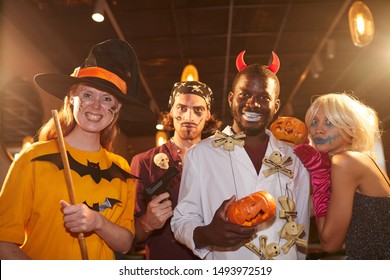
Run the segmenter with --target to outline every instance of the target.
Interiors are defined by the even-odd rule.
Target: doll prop
[[[262,234],[259,238],[259,249],[253,242],[249,242],[245,244],[246,249],[247,248],[255,254],[262,260],[273,260],[273,258],[279,255],[281,250],[280,251],[280,247],[277,243],[273,242],[269,244],[267,244],[268,237]]]
[[[291,199],[285,196],[277,198],[283,209],[279,211],[279,218],[285,218],[287,221],[280,233],[281,238],[288,240],[282,247],[283,253],[287,254],[292,246],[295,245],[307,248],[308,243],[307,240],[302,239],[298,237],[304,232],[305,227],[301,224],[297,224],[295,221],[297,214],[295,202]]]
[[[269,193],[265,191],[260,191],[251,194],[240,199],[230,204],[227,210],[227,216],[229,221],[233,223],[245,226],[252,226],[257,225],[266,221],[274,217],[276,212],[276,202],[273,196]]]
[[[292,161],[291,157],[282,157],[282,154],[278,151],[273,151],[269,157],[264,157],[262,161],[266,166],[270,167],[270,169],[266,170],[263,171],[263,173],[266,178],[271,175],[277,172],[280,172],[292,179],[293,175],[293,174],[292,170],[287,169],[286,166],[292,165]]]
[[[303,143],[306,141],[308,134],[308,130],[304,122],[294,117],[279,117],[270,125],[270,130],[273,134],[278,140],[287,142],[295,145]]]
[[[243,138],[247,137],[246,136],[243,132],[230,136],[222,132],[218,131],[216,131],[214,135],[217,139],[213,140],[212,145],[215,148],[219,147],[223,144],[223,149],[227,151],[233,151],[235,145],[240,146],[238,147],[243,147],[245,142]]]
[[[316,219],[323,216],[326,216],[328,206],[330,199],[331,194],[330,190],[331,162],[329,155],[326,153],[322,153],[318,152],[315,148],[307,144],[301,144],[294,147],[294,152],[298,157],[309,172],[311,176],[312,185],[313,193],[314,215]]]

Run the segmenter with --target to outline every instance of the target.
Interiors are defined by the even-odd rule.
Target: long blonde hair
[[[365,153],[371,156],[374,156],[374,146],[376,142],[381,136],[380,123],[376,111],[361,101],[356,97],[350,94],[344,93],[329,93],[316,97],[316,98],[307,111],[305,118],[305,123],[309,128],[319,108],[322,107],[329,121],[336,127],[340,129],[351,139],[349,150]]]
[[[70,102],[69,98],[70,94],[76,89],[76,87],[81,84],[79,83],[70,87],[69,91],[67,95],[64,100],[63,106],[58,113],[59,120],[63,134],[63,136],[67,136],[74,128],[77,124],[73,114],[73,106]],[[118,131],[117,122],[119,116],[119,112],[116,112],[114,115],[113,121],[104,129],[100,132],[100,143],[102,147],[109,151],[113,151],[114,142],[119,130]],[[39,137],[38,136],[39,141],[46,141],[54,139],[57,139],[57,134],[55,126],[54,120],[52,117],[48,122],[41,127],[38,133]]]

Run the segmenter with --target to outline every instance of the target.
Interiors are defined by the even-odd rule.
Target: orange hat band
[[[71,76],[80,78],[85,77],[94,77],[109,81],[119,88],[122,93],[126,95],[127,93],[127,86],[126,84],[120,77],[113,73],[109,71],[99,67],[93,67],[83,68],[77,67],[74,71],[71,75]]]

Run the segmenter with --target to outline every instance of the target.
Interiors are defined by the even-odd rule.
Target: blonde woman
[[[314,213],[316,218],[318,233],[322,248],[328,252],[335,252],[341,249],[344,243],[348,259],[390,259],[390,182],[388,176],[376,163],[373,152],[375,143],[380,137],[379,121],[375,111],[353,96],[345,93],[331,93],[317,97],[306,113],[305,122],[309,129],[309,135],[316,149],[306,144],[299,145],[295,148],[295,152],[311,174],[313,190]]]

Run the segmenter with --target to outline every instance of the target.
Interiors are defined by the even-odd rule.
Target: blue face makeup
[[[314,128],[318,128],[319,124],[319,121],[315,119],[311,122],[311,123],[310,127]],[[326,120],[324,126],[328,128],[331,128],[335,126],[328,120]]]
[[[317,137],[313,139],[313,142],[316,144],[324,144],[329,143],[329,144],[336,141],[339,137],[340,137],[342,136],[339,134],[333,136],[331,136],[333,137],[329,136],[326,138]]]

